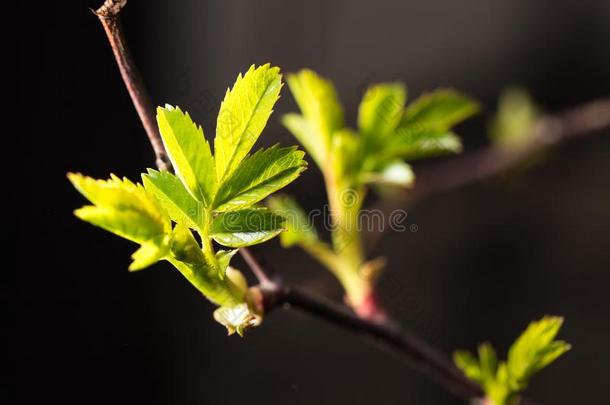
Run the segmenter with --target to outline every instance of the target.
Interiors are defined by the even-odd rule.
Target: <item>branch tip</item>
[[[103,5],[93,12],[100,18],[109,19],[118,17],[118,16],[127,3],[127,0],[106,0]]]

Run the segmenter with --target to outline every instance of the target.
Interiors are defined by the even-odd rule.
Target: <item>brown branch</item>
[[[104,4],[94,12],[99,19],[106,33],[113,52],[123,80],[138,114],[155,154],[157,167],[161,170],[171,170],[171,165],[161,139],[155,119],[155,110],[147,91],[140,73],[131,55],[123,33],[119,16],[121,11],[126,4],[128,0],[106,0]]]
[[[478,385],[468,379],[441,353],[413,334],[405,330],[396,323],[386,318],[380,321],[372,321],[359,317],[347,306],[338,304],[323,297],[309,293],[297,287],[284,285],[280,280],[274,279],[267,273],[268,269],[262,266],[250,252],[246,251],[244,257],[260,282],[260,289],[263,295],[263,303],[266,314],[279,307],[296,308],[313,316],[336,326],[365,337],[376,346],[395,355],[417,371],[443,387],[456,396],[467,401],[484,396]]]
[[[528,134],[524,134],[523,138],[531,140],[518,148],[500,148],[492,145],[477,151],[463,155],[424,169],[416,173],[416,185],[414,189],[405,192],[391,200],[380,203],[372,209],[379,210],[386,218],[392,211],[410,206],[432,195],[450,190],[492,177],[508,170],[537,152],[549,147],[571,139],[575,139],[610,127],[610,98],[603,98],[580,105],[555,115],[549,115],[541,118]],[[367,249],[372,250],[387,229],[386,228],[369,233],[365,236]]]

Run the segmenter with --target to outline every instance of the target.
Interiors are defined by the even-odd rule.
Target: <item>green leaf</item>
[[[214,143],[216,168],[217,177],[222,181],[235,171],[242,160],[249,152],[265,126],[279,95],[282,84],[279,69],[266,64],[257,68],[253,64],[244,76],[239,75],[232,89],[228,90],[221,105],[218,117],[216,135]]]
[[[303,145],[318,165],[322,167],[326,159],[330,147],[332,134],[343,127],[343,111],[332,82],[321,77],[311,70],[305,69],[297,73],[288,75],[287,81],[290,89],[303,115],[291,114],[284,116],[282,122],[295,136]]]
[[[334,132],[331,147],[332,152],[329,158],[330,167],[332,168],[335,180],[351,186],[360,171],[363,160],[363,153],[361,140],[357,133],[347,128]]]
[[[295,180],[306,167],[306,163],[303,159],[305,153],[293,147],[281,148],[276,145],[268,149],[261,149],[243,161],[238,170],[234,172],[230,178],[225,181],[219,190],[214,205],[216,211],[227,211],[245,208],[254,204]]]
[[[570,349],[570,345],[564,342],[554,340],[563,322],[563,318],[547,316],[536,322],[532,322],[511,347],[509,351],[507,364],[509,373],[513,386],[519,389],[525,388],[532,375],[536,373]]]
[[[461,141],[457,135],[451,132],[433,129],[428,129],[416,127],[402,127],[397,130],[392,140],[388,142],[388,146],[384,151],[380,153],[380,160],[384,159],[388,160],[398,158],[409,160],[419,159],[441,155],[449,153],[459,153],[462,149]]]
[[[68,177],[77,190],[95,205],[84,206],[74,212],[77,217],[134,242],[143,243],[150,241],[171,230],[169,220],[153,198],[149,196],[141,185],[135,184],[126,178],[122,180],[112,174],[110,180],[98,180],[79,174],[69,173]]]
[[[490,137],[498,147],[516,148],[528,143],[531,139],[532,132],[536,123],[540,117],[540,111],[526,90],[518,87],[513,87],[504,91],[501,95],[499,101],[498,110],[491,123],[490,128]]]
[[[141,176],[146,190],[151,194],[155,196],[173,221],[184,224],[190,228],[200,230],[205,227],[205,210],[202,203],[196,200],[187,190],[177,177],[168,172],[162,171],[160,172],[152,169],[148,169],[148,173]]]
[[[323,167],[324,160],[326,156],[328,146],[321,141],[320,142],[321,136],[316,131],[315,127],[308,119],[297,113],[289,113],[282,116],[281,122],[295,137],[301,144],[319,167]]]
[[[202,128],[193,123],[188,113],[184,112],[177,107],[166,105],[166,108],[157,108],[157,119],[160,131],[164,144],[178,177],[195,199],[207,205],[211,204],[216,188],[216,175],[214,169],[214,163],[209,145],[204,137]]]
[[[496,378],[496,374],[498,365],[496,353],[490,343],[484,343],[479,346],[478,351],[479,357],[481,378],[485,381],[490,381]]]
[[[472,98],[452,89],[440,89],[424,94],[407,106],[404,116],[400,124],[401,127],[410,126],[414,126],[441,131],[446,131],[458,123],[473,115],[479,111],[479,105]]]
[[[403,114],[404,105],[406,101],[406,90],[404,85],[400,83],[388,83],[386,84],[380,84],[370,87],[366,92],[359,107],[358,118],[358,125],[360,133],[367,139],[380,140],[386,135],[394,131],[401,119]]]
[[[453,354],[453,358],[454,362],[458,368],[462,370],[467,377],[476,382],[480,384],[484,384],[484,380],[482,377],[478,359],[473,356],[470,352],[466,351],[455,351]]]
[[[220,271],[224,274],[228,267],[231,259],[238,251],[238,249],[233,249],[231,250],[220,250],[216,252],[216,259],[220,268]]]
[[[217,216],[212,223],[211,232],[211,237],[217,242],[222,245],[230,247],[237,247],[248,246],[264,242],[278,235],[284,228],[284,222],[283,218],[275,214],[266,208],[251,208],[242,210],[226,212]]]
[[[242,304],[245,300],[243,291],[226,278],[222,279],[218,277],[218,271],[206,259],[201,249],[190,230],[181,224],[177,224],[172,235],[171,246],[170,244],[171,255],[168,259],[183,275],[188,281],[192,284],[212,302],[220,306],[234,306]]]
[[[271,197],[267,200],[267,204],[274,213],[284,218],[286,230],[280,234],[280,241],[283,247],[288,247],[299,243],[308,244],[318,241],[318,237],[314,227],[304,211],[293,198],[285,195]]]
[[[369,173],[364,173],[361,180],[365,183],[372,183],[380,185],[385,185],[403,187],[412,187],[415,180],[415,176],[411,166],[405,163],[401,160],[395,160],[390,162],[379,170],[380,171]]]
[[[169,240],[167,236],[159,238],[153,242],[144,242],[139,249],[133,253],[131,257],[133,261],[129,267],[129,271],[136,271],[141,270],[157,262],[166,258],[169,252]]]
[[[495,405],[515,405],[518,401],[518,394],[526,388],[531,377],[537,372],[568,350],[570,346],[564,342],[554,340],[562,324],[562,318],[546,316],[540,320],[532,323],[510,348],[507,361],[498,362],[495,351],[489,343],[479,345],[479,356],[478,360],[468,352],[460,351],[454,353],[454,362],[464,373],[469,378],[480,384],[484,391],[487,399]]]

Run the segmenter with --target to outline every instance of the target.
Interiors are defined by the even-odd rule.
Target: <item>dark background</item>
[[[17,31],[6,41],[16,41],[17,76],[4,79],[17,88],[17,109],[11,117],[5,116],[4,138],[16,141],[4,154],[9,201],[16,207],[7,212],[8,225],[0,297],[11,321],[2,334],[10,340],[1,391],[13,403],[33,404],[57,400],[65,404],[235,404],[244,403],[285,404],[451,404],[460,402],[390,356],[339,329],[294,311],[278,311],[244,338],[230,337],[211,319],[212,307],[167,263],[133,275],[126,271],[134,245],[75,219],[70,212],[85,202],[64,178],[67,171],[78,171],[100,178],[112,172],[135,179],[153,163],[153,155],[119,75],[100,24],[87,8],[100,6],[98,1],[19,3],[16,16]],[[454,86],[479,98],[486,107],[484,113],[458,129],[469,151],[485,143],[485,127],[500,90],[510,83],[523,83],[549,112],[610,93],[610,3],[606,1],[237,1],[131,1],[123,15],[126,33],[155,102],[179,104],[203,124],[208,137],[212,135],[220,100],[227,86],[252,63],[272,62],[288,72],[309,66],[334,80],[352,126],[361,92],[369,82],[392,80],[407,81],[411,96],[438,86]],[[600,403],[607,400],[610,356],[610,131],[553,149],[544,162],[517,179],[496,179],[430,198],[409,211],[408,224],[417,224],[419,231],[389,234],[374,253],[387,256],[390,264],[381,282],[381,297],[401,322],[446,352],[490,340],[502,353],[529,321],[546,314],[563,314],[567,320],[560,336],[574,345],[573,351],[536,377],[527,395],[548,404]],[[282,250],[275,241],[255,249],[289,280],[339,299],[341,293],[333,279],[299,250]],[[309,209],[321,207],[325,199],[319,172],[313,166],[288,189]],[[296,107],[286,88],[259,145],[296,143],[276,118]]]

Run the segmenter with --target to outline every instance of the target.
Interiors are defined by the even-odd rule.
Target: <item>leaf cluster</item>
[[[518,403],[518,394],[525,390],[531,378],[537,373],[570,349],[570,345],[561,340],[554,340],[563,322],[563,318],[559,317],[546,316],[541,319],[531,323],[528,327],[510,347],[506,361],[498,361],[495,350],[488,342],[478,346],[478,358],[466,351],[455,351],[454,356],[455,364],[462,370],[467,377],[480,384],[488,399],[495,405],[509,405]]]
[[[243,275],[228,265],[239,247],[261,243],[274,237],[285,229],[284,219],[258,203],[266,197],[295,180],[306,167],[304,153],[293,147],[281,147],[277,145],[249,153],[267,123],[282,86],[280,70],[267,64],[257,68],[253,66],[243,75],[239,75],[232,89],[227,90],[218,115],[213,153],[201,127],[194,123],[187,112],[169,105],[157,108],[157,120],[163,143],[176,173],[149,169],[142,177],[143,185],[113,176],[108,180],[97,180],[77,174],[69,174],[69,178],[76,188],[93,204],[76,210],[76,215],[82,219],[141,245],[133,255],[130,270],[140,270],[160,260],[168,260],[197,288],[211,301],[220,307],[214,317],[232,332],[243,333],[244,329],[259,322],[261,314],[249,291]],[[231,249],[215,250],[212,241]],[[198,235],[200,244],[193,233]]]
[[[358,109],[357,130],[346,127],[343,110],[333,84],[310,70],[303,70],[288,76],[287,82],[302,113],[289,113],[282,117],[282,123],[300,142],[324,173],[332,173],[351,187],[357,187],[364,184],[381,184],[407,187],[413,183],[414,177],[411,167],[403,161],[417,159],[462,151],[460,139],[452,130],[454,126],[476,113],[480,107],[472,98],[452,89],[439,89],[422,95],[406,106],[407,88],[401,83],[383,83],[370,86],[365,92]]]

